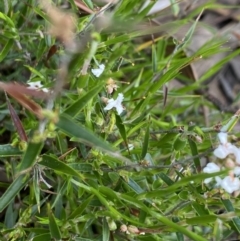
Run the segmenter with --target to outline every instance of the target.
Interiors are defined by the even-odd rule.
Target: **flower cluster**
[[[240,165],[240,149],[238,148],[234,145],[228,142],[227,137],[227,133],[220,132],[218,135],[219,142],[220,142],[219,146],[215,149],[213,153],[217,158],[222,159],[223,159],[228,158],[226,159],[225,166],[220,166],[212,162],[208,163],[206,167],[202,169],[204,173],[211,173],[218,172],[223,169],[228,168],[230,169],[229,174],[229,175],[224,177],[223,179],[218,176],[215,177],[215,183],[216,187],[220,187],[224,189],[226,192],[231,193],[240,190],[240,181],[238,177],[240,174],[240,167],[237,165]],[[204,180],[205,185],[206,184],[210,183],[213,179],[214,178],[208,178]],[[228,157],[231,153],[233,155],[229,158],[226,157]]]
[[[119,116],[123,111],[124,109],[122,105],[122,100],[123,102],[124,97],[122,93],[119,93],[117,99],[114,100],[112,97],[111,99],[103,98],[101,99],[108,105],[103,109],[106,110],[110,110],[114,108],[115,108]],[[107,91],[110,95],[115,89],[116,91],[118,87],[113,79],[109,78],[111,79],[108,79],[106,89],[107,87]],[[91,69],[91,71],[96,77],[100,77],[100,75],[104,72],[105,68],[105,66],[104,64],[100,64],[97,69]]]

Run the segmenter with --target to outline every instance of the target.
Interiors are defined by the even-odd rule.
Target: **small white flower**
[[[240,164],[240,152],[239,148],[238,148],[227,141],[227,133],[222,133],[221,131],[218,135],[219,140],[221,144],[214,150],[213,154],[217,157],[221,159],[227,158],[226,157],[230,154],[234,154],[237,163]]]
[[[213,154],[217,157],[221,159],[223,159],[227,157],[231,152],[232,154],[232,144],[228,143],[224,144],[225,145],[221,144],[214,150]]]
[[[132,144],[128,144],[128,148],[129,150],[133,150],[134,149],[134,145]]]
[[[235,177],[235,178],[228,176],[224,178],[221,182],[221,187],[226,191],[231,194],[232,193],[235,191],[239,190],[240,188],[240,183],[239,179]]]
[[[99,77],[103,72],[105,68],[105,65],[104,64],[100,64],[98,67],[100,68],[95,69],[91,69],[91,70],[94,76],[95,75],[97,77]]]
[[[43,86],[41,83],[41,81],[38,81],[34,82],[30,82],[26,83],[30,86],[27,87],[28,89],[37,90],[41,89],[43,92],[47,92],[50,91],[46,88],[42,88]]]
[[[220,167],[214,163],[210,162],[210,164],[209,162],[205,168],[203,168],[203,172],[206,173],[211,173],[218,172],[220,171]],[[211,183],[212,177],[209,178],[205,179],[204,182],[206,184],[208,184],[210,181]],[[217,180],[216,180],[217,182],[219,181]]]
[[[124,109],[122,105],[122,100],[123,102],[124,97],[122,93],[119,93],[117,98],[115,101],[113,98],[108,100],[108,104],[107,105],[104,109],[105,110],[111,110],[112,108],[116,108],[118,115],[120,115],[123,111]]]

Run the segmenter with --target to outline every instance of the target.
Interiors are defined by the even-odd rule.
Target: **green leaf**
[[[212,177],[219,176],[228,172],[229,171],[225,170],[224,171],[212,173],[202,173],[186,177],[182,178],[181,180],[176,182],[170,186],[166,188],[159,190],[150,191],[146,193],[139,194],[139,198],[153,198],[157,196],[165,196],[168,194],[174,193],[178,188],[182,188],[187,185],[192,181],[197,182],[199,182],[207,178]]]
[[[40,241],[47,240],[51,240],[51,234],[49,233],[44,233],[46,234],[41,234],[36,236],[31,240],[33,241]]]
[[[127,146],[127,140],[125,126],[123,125],[121,117],[119,115],[115,114],[116,121],[116,125],[121,135],[121,136]]]
[[[18,176],[12,183],[1,197],[0,200],[0,212],[10,203],[21,190],[26,184],[28,182],[28,178],[26,174],[21,174],[23,175]],[[19,169],[20,172],[24,171],[30,168],[34,165],[37,156],[40,152],[42,148],[42,143],[34,143],[30,142],[28,145],[27,149],[20,164]]]
[[[199,217],[187,218],[186,220],[187,224],[194,225],[208,225],[208,224],[216,221],[217,217],[216,215],[203,215]]]
[[[11,18],[10,18],[6,15],[4,13],[0,12],[0,18],[4,20],[5,20],[5,22],[10,26],[8,27],[14,28],[15,26],[15,25]]]
[[[174,184],[174,180],[173,182],[169,177],[169,176],[162,172],[158,174],[161,179],[169,186],[173,185]]]
[[[52,169],[55,171],[61,172],[61,173],[69,175],[78,177],[83,178],[83,176],[78,172],[77,171],[58,159],[47,155],[43,155],[42,159],[43,160],[39,162],[39,164]]]
[[[195,142],[189,138],[188,137],[188,142],[191,150],[192,156],[196,156],[193,159],[195,167],[198,173],[199,172],[201,171],[201,167],[200,158],[198,157],[199,153],[198,154],[197,146]]]
[[[72,118],[64,114],[62,114],[59,118],[59,120],[57,124],[56,125],[59,129],[69,136],[72,137],[76,137],[83,142],[87,144],[103,150],[112,154],[114,154],[114,149],[107,143],[103,140],[98,137],[92,132],[89,130],[88,130],[83,126],[74,122]]]
[[[228,212],[235,212],[235,209],[232,203],[229,199],[221,199],[222,202],[225,208]],[[240,218],[238,217],[234,217],[233,219],[232,217],[232,222],[233,226],[238,233],[240,233]]]
[[[103,218],[103,222],[102,237],[102,241],[105,241],[109,240],[110,236],[110,232],[107,221],[106,222],[106,218]]]
[[[84,172],[90,172],[94,170],[93,166],[91,165],[93,164],[87,163],[70,163],[67,165],[77,171]]]
[[[192,239],[190,240],[201,241],[207,241],[206,239],[185,228],[181,226],[177,223],[175,223],[169,220],[168,219],[157,212],[150,210],[152,211],[149,211],[153,217],[154,217],[167,226],[172,228],[172,229],[182,233]]]
[[[86,106],[88,102],[96,96],[101,90],[103,86],[103,84],[101,84],[96,86],[85,94],[85,95],[81,97],[70,105],[64,112],[66,114],[72,117],[74,117],[80,113],[82,109]]]
[[[142,148],[141,158],[144,159],[146,155],[148,150],[149,140],[149,124],[146,129],[145,136],[144,135],[144,140]]]
[[[37,174],[33,173],[35,174],[33,180],[33,190],[35,197],[38,209],[39,213],[40,211],[40,189],[39,185],[38,172]]]
[[[9,39],[3,48],[0,54],[0,62],[2,62],[5,58],[10,50],[11,50],[14,43],[14,40],[13,39]],[[1,15],[1,11],[0,13]]]
[[[176,151],[180,151],[184,149],[186,145],[186,139],[183,139],[180,134],[175,140],[173,146]]]
[[[18,156],[22,155],[23,152],[18,149],[17,147],[13,147],[12,145],[8,144],[4,145],[0,145],[0,157],[16,156]]]
[[[152,66],[153,72],[154,74],[157,70],[157,63],[158,59],[157,61],[156,49],[155,44],[152,44]]]
[[[34,68],[30,67],[32,66],[26,65],[24,66],[27,67],[31,72],[37,76],[43,81],[47,78],[42,74],[42,73],[38,71]]]
[[[27,183],[29,179],[29,177],[25,174],[18,176],[11,184],[1,197],[0,200],[0,212],[2,212],[9,204],[22,189]]]
[[[21,162],[19,167],[19,171],[23,171],[30,168],[35,164],[37,156],[39,155],[43,146],[43,143],[39,142],[38,143],[30,142],[28,145],[27,149],[23,156],[23,158]]]
[[[192,206],[195,210],[199,216],[209,215],[209,212],[204,205],[202,205],[196,202],[192,202]]]
[[[49,203],[48,205],[48,212],[49,222],[49,226],[51,237],[57,240],[61,240],[61,234],[55,218],[53,214]]]
[[[127,133],[127,137],[131,136],[131,135],[141,128],[143,128],[144,124],[145,126],[147,122],[141,122],[135,126],[134,127],[129,129]],[[120,139],[116,141],[113,145],[113,146],[117,146],[122,142],[122,138],[118,138]]]
[[[215,73],[221,69],[224,65],[225,64],[235,57],[236,56],[238,56],[240,52],[240,49],[238,49],[234,51],[226,57],[222,59],[213,66],[206,71],[201,77],[198,81],[200,83],[201,83],[205,80],[209,78]],[[219,51],[219,49],[221,48],[217,48],[218,53]],[[207,50],[208,52],[208,49]]]
[[[90,196],[79,205],[77,209],[76,209],[69,215],[68,219],[73,219],[78,217],[82,215],[82,214],[86,209],[92,200],[93,199],[93,195]]]
[[[226,124],[222,127],[220,131],[223,132],[230,132],[234,127],[237,123],[238,123],[240,114],[239,111],[235,113]]]

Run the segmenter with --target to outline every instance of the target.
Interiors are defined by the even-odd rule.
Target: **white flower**
[[[217,135],[221,144],[226,144],[228,142],[227,137],[228,136],[227,133],[221,132],[219,133],[217,134],[219,135]]]
[[[222,180],[219,176],[216,176],[215,179],[216,183],[216,187],[217,187],[221,186]]]
[[[217,157],[221,159],[227,158],[226,157],[230,154],[234,154],[237,163],[240,164],[240,150],[235,146],[230,143],[228,143],[227,138],[227,133],[223,133],[221,131],[218,135],[219,140],[221,144],[214,150],[213,154]]]
[[[30,82],[26,83],[30,86],[27,87],[28,89],[37,90],[41,89],[43,92],[47,92],[50,91],[46,88],[42,88],[43,86],[41,83],[41,81],[38,81],[34,82]]]
[[[99,77],[103,72],[105,68],[105,65],[104,64],[100,64],[98,67],[100,68],[95,69],[91,69],[92,73],[97,77]]]
[[[209,162],[205,168],[203,168],[203,172],[206,173],[211,173],[218,172],[220,171],[220,167],[214,163],[210,162],[210,164]],[[204,182],[206,184],[208,184],[210,181],[211,183],[212,177],[209,178],[205,179]],[[218,184],[219,180],[215,178],[215,179],[217,182]]]
[[[236,176],[239,176],[240,174],[240,167],[238,166],[236,166],[233,171]]]
[[[132,144],[128,144],[128,148],[129,150],[133,150],[134,149],[134,145]]]
[[[112,99],[109,99],[108,102],[107,106],[103,109],[105,110],[109,110],[113,108],[117,108],[116,109],[119,116],[123,111],[124,109],[122,105],[122,100],[123,102],[124,97],[122,93],[119,93],[117,98],[116,100]]]
[[[235,178],[228,176],[224,178],[221,182],[221,187],[226,191],[231,194],[232,193],[235,191],[239,190],[240,188],[240,183],[239,179],[235,177]]]

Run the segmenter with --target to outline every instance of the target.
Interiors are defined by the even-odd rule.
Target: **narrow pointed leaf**
[[[11,49],[14,43],[14,40],[13,39],[9,39],[8,41],[2,50],[0,54],[0,62],[2,62],[4,60],[8,53]]]
[[[144,159],[147,153],[149,141],[149,124],[146,129],[144,140],[142,149],[141,158]]]
[[[16,156],[18,156],[22,155],[23,152],[18,149],[18,148],[13,146],[9,144],[5,144],[7,145],[0,145],[0,157]]]
[[[43,143],[39,142],[40,143],[36,143],[30,142],[28,145],[26,152],[25,152],[19,168],[19,171],[23,171],[30,168],[35,164],[37,156],[39,155],[43,146]]]
[[[61,172],[61,173],[73,176],[80,177],[82,178],[81,174],[74,169],[69,166],[63,162],[53,157],[47,155],[43,155],[42,159],[43,160],[39,162],[39,164],[52,169],[56,171]]]
[[[49,222],[49,226],[52,239],[53,237],[56,240],[61,240],[61,234],[55,218],[52,212],[50,205],[48,203],[48,212]]]
[[[228,212],[235,212],[235,209],[232,203],[229,199],[221,199],[222,202],[225,208]],[[234,217],[233,219],[232,217],[232,222],[233,226],[238,233],[240,233],[240,218],[238,217]]]
[[[116,122],[116,124],[120,133],[120,134],[126,145],[127,145],[127,140],[125,126],[123,125],[121,117],[119,115],[115,114]]]
[[[59,119],[58,123],[56,125],[59,129],[69,136],[78,138],[85,143],[91,146],[102,149],[103,150],[109,152],[114,152],[114,149],[107,143],[103,140],[98,137],[92,132],[91,131],[86,129],[87,128],[78,123],[74,122],[72,118],[64,114],[62,114]]]
[[[100,85],[98,85],[92,89],[82,97],[81,97],[68,107],[64,112],[66,114],[72,117],[74,117],[79,114],[81,110],[85,107],[87,103],[99,93],[103,86],[101,83]]]
[[[11,184],[1,197],[0,200],[0,212],[2,212],[9,204],[15,197],[24,187],[27,183],[29,179],[26,175],[27,174],[23,174],[23,175],[18,176]]]
[[[102,237],[102,241],[106,241],[109,240],[110,236],[110,232],[107,221],[106,222],[106,218],[103,219],[103,224]]]
[[[196,143],[192,140],[188,138],[188,142],[191,150],[192,156],[195,156],[193,159],[195,167],[198,173],[199,172],[201,171],[201,167],[200,158],[196,156],[200,153],[198,153],[198,152]]]

